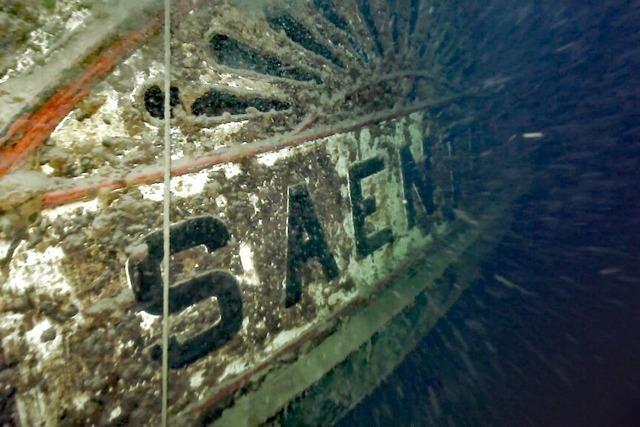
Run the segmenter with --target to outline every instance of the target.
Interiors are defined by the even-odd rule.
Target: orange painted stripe
[[[286,136],[280,139],[255,142],[221,149],[213,152],[209,155],[176,164],[171,170],[171,176],[178,176],[199,171],[215,165],[231,162],[236,162],[265,153],[296,146],[312,141],[338,134],[353,131],[364,127],[410,114],[419,111],[442,106],[466,95],[464,94],[416,103],[405,107],[392,109],[369,115],[363,116],[356,120],[342,122],[329,127],[311,130]],[[65,189],[49,191],[42,196],[41,203],[42,208],[51,208],[69,203],[96,196],[100,191],[112,191],[134,186],[159,182],[163,181],[164,171],[160,168],[154,168],[144,172],[134,172],[119,179],[111,180]]]
[[[70,83],[60,88],[36,110],[16,120],[0,140],[0,145],[9,144],[0,149],[0,177],[14,170],[36,149],[46,141],[57,126],[75,107],[78,103],[87,97],[91,89],[102,80],[122,61],[136,48],[162,28],[162,12],[139,29],[130,32],[120,37],[100,52],[86,66],[81,75]],[[36,99],[31,104],[36,104],[40,101]]]

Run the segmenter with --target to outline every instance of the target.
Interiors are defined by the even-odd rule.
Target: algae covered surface
[[[59,45],[75,31],[92,12],[106,2],[102,0],[93,1],[81,0],[4,0],[0,6],[0,66],[0,82],[25,71],[36,65],[45,61],[48,53]]]
[[[51,110],[53,129],[0,184],[0,424],[95,425],[155,425],[160,414],[158,347],[161,321],[141,290],[141,276],[157,277],[158,237],[162,224],[164,99],[169,98],[174,175],[170,187],[173,230],[185,230],[194,218],[219,226],[219,248],[209,241],[172,254],[171,280],[180,285],[214,271],[236,278],[243,311],[223,345],[170,370],[170,413],[183,423],[230,422],[290,424],[336,422],[350,410],[343,425],[449,425],[471,423],[497,425],[571,425],[571,420],[554,424],[549,401],[569,395],[589,397],[581,371],[606,373],[616,359],[627,372],[604,381],[618,396],[599,399],[584,412],[620,410],[638,393],[637,363],[622,352],[608,358],[610,348],[638,349],[632,324],[638,278],[637,200],[638,138],[638,1],[608,1],[582,6],[549,2],[387,0],[211,1],[175,1],[172,16],[170,93],[165,95],[162,35],[158,27],[130,50],[63,115]],[[79,75],[106,47],[162,15],[157,3],[124,21],[112,10],[130,2],[66,0],[3,1],[0,5],[0,104],[16,106],[0,122],[3,128]],[[224,295],[206,296],[172,313],[173,350],[223,322]],[[431,273],[459,256],[456,228],[472,230],[479,243],[439,277]],[[394,272],[406,273],[421,295],[385,287]],[[345,346],[330,346],[353,318],[366,323]],[[364,322],[368,308],[390,306],[400,315],[370,315],[385,325]],[[612,316],[607,331],[597,330],[592,312]],[[286,300],[290,275],[299,276],[298,293]],[[500,201],[510,193],[523,195],[504,210]],[[500,230],[480,232],[486,218]],[[201,402],[215,402],[202,421]],[[201,242],[194,231],[180,242]],[[575,424],[588,425],[588,416],[574,416]],[[62,57],[56,72],[47,72]],[[305,370],[310,360],[323,361]]]

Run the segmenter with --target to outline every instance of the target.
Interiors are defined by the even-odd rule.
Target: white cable
[[[170,33],[171,27],[171,0],[164,0],[164,65],[165,69],[164,80],[164,186],[163,209],[163,276],[163,305],[162,328],[162,406],[161,427],[167,427],[168,423],[168,347],[169,325],[170,249],[170,207],[171,151],[171,125],[170,121],[171,115],[170,103],[171,59]]]

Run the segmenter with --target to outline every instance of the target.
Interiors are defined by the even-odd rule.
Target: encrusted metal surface
[[[471,126],[462,134],[457,127],[466,121],[455,104],[478,92],[461,84],[459,76],[440,76],[436,65],[427,72],[415,67],[434,53],[423,45],[434,9],[425,2],[398,1],[396,14],[387,0],[339,1],[255,1],[179,2],[172,41],[172,154],[173,158],[172,203],[176,253],[172,254],[172,327],[170,412],[184,416],[219,411],[258,385],[266,373],[314,349],[344,317],[369,303],[392,276],[440,239],[446,239],[453,223],[472,227],[488,201],[467,197],[485,184],[471,180],[487,162],[476,155],[490,144]],[[161,322],[156,309],[159,267],[158,229],[161,225],[162,56],[160,39],[146,32],[147,41],[120,62],[85,94],[75,98],[66,115],[37,102],[31,106],[56,124],[42,137],[25,144],[22,133],[5,142],[5,155],[26,147],[3,172],[14,171],[0,179],[0,211],[2,215],[0,333],[4,364],[13,365],[16,409],[23,425],[156,424],[159,413],[160,364],[156,361]],[[5,83],[21,87],[20,77],[8,73]],[[484,90],[501,84],[487,81]]]

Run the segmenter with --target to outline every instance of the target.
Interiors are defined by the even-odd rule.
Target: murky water
[[[632,426],[640,423],[640,303],[640,251],[639,135],[638,60],[640,3],[606,1],[595,4],[538,2],[519,6],[500,4],[488,9],[481,19],[466,17],[470,38],[484,46],[479,52],[482,71],[511,76],[518,80],[509,91],[514,100],[495,114],[502,117],[500,129],[518,122],[517,128],[544,132],[545,138],[536,142],[535,177],[531,189],[518,200],[508,234],[499,241],[495,253],[483,261],[482,274],[451,311],[417,347],[379,389],[342,420],[341,425],[437,425]],[[452,10],[450,20],[462,12]],[[482,73],[478,68],[469,77]]]

